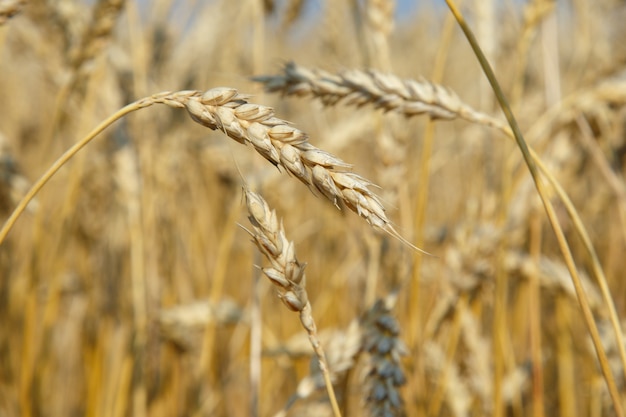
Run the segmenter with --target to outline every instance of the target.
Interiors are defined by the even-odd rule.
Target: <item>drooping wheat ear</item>
[[[370,355],[369,369],[366,377],[367,391],[366,402],[369,406],[369,415],[373,417],[384,416],[404,416],[404,405],[399,390],[406,381],[401,365],[401,357],[407,353],[406,348],[399,337],[400,328],[391,311],[396,301],[396,295],[392,294],[385,299],[380,299],[367,311],[362,319],[362,325],[364,333],[362,345],[362,349]]]
[[[25,4],[25,0],[0,0],[0,25],[2,25],[11,18],[17,14],[21,12],[22,9]]]
[[[508,126],[499,120],[475,110],[464,102],[452,91],[446,87],[423,80],[401,79],[391,74],[386,74],[373,70],[364,71],[358,70],[347,70],[337,74],[333,74],[319,69],[307,69],[289,61],[284,67],[282,74],[276,75],[252,77],[254,81],[263,83],[267,92],[279,92],[286,95],[290,95],[319,98],[325,105],[333,105],[340,102],[358,107],[368,104],[386,111],[395,111],[407,117],[426,114],[432,118],[450,120],[459,118],[472,122],[496,128],[504,132],[509,132]]]
[[[339,209],[346,206],[363,218],[371,225],[381,229],[417,250],[421,251],[402,238],[392,225],[387,217],[382,203],[368,188],[373,184],[363,177],[352,172],[352,165],[329,153],[317,148],[308,142],[307,135],[287,122],[276,117],[272,108],[247,102],[248,96],[240,94],[233,88],[216,88],[203,93],[193,91],[181,92],[168,96],[164,96],[161,102],[174,107],[184,107],[195,121],[214,130],[220,130],[233,139],[243,144],[251,144],[255,150],[276,167],[282,168],[315,191],[321,193]]]
[[[35,184],[18,206],[0,231],[0,244],[23,211],[26,205],[58,170],[81,149],[108,126],[128,113],[156,104],[164,104],[170,107],[186,109],[195,121],[213,130],[219,130],[239,143],[252,145],[256,151],[275,166],[283,169],[297,178],[313,190],[325,196],[338,208],[346,206],[363,218],[371,225],[382,230],[416,250],[428,254],[403,238],[395,229],[388,218],[381,202],[369,189],[372,183],[360,175],[351,172],[352,166],[339,158],[314,146],[308,142],[306,134],[283,120],[276,117],[272,108],[247,102],[248,96],[238,93],[236,89],[221,87],[202,92],[193,90],[159,93],[139,100],[124,107],[104,121],[89,134],[62,155]]]
[[[305,286],[305,264],[299,262],[296,258],[294,244],[286,238],[282,222],[278,221],[275,211],[271,209],[262,197],[246,188],[245,194],[249,217],[253,230],[249,232],[260,251],[270,261],[271,267],[262,268],[263,272],[278,290],[278,296],[289,309],[300,314],[300,320],[309,337],[310,342],[317,357],[326,385],[335,416],[339,416],[340,414],[330,379],[330,374],[324,352],[318,337],[316,325],[312,315],[312,310]]]

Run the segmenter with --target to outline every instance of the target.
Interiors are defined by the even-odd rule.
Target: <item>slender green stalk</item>
[[[558,243],[571,276],[583,315],[594,345],[598,359],[612,399],[616,415],[620,417],[624,416],[621,400],[608,361],[607,357],[601,342],[587,298],[578,275],[571,251],[556,217],[556,214],[541,180],[537,167],[514,116],[491,67],[487,61],[470,29],[453,0],[446,0],[447,5],[459,24],[470,44],[483,70],[489,81],[514,135],[515,139],[533,179],[551,225],[555,233]]]

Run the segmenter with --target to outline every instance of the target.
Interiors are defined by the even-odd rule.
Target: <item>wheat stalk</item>
[[[317,357],[321,372],[322,372],[335,417],[341,415],[337,404],[330,377],[330,373],[324,352],[318,337],[316,324],[312,315],[312,310],[306,289],[305,264],[299,262],[296,258],[294,244],[286,238],[282,222],[278,221],[275,211],[270,209],[266,201],[259,195],[246,188],[244,188],[249,217],[253,230],[249,232],[260,251],[272,265],[261,269],[278,290],[278,296],[290,310],[300,313],[300,320],[309,337],[310,342]]]
[[[346,70],[336,75],[319,69],[307,69],[289,61],[284,67],[283,74],[253,77],[253,80],[264,84],[266,91],[298,96],[319,98],[325,105],[333,105],[341,102],[359,107],[368,104],[386,111],[395,111],[407,117],[426,114],[435,119],[451,120],[459,118],[472,122],[496,128],[504,132],[509,132],[508,126],[499,120],[475,110],[466,104],[452,91],[446,87],[423,80],[402,79],[394,75],[376,71]]]

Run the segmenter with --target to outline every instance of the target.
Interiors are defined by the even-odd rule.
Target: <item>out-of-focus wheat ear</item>
[[[300,321],[307,333],[316,356],[326,387],[335,417],[341,416],[331,381],[330,372],[324,351],[318,337],[317,328],[312,313],[312,309],[305,286],[306,281],[305,272],[305,264],[298,261],[295,252],[294,244],[286,238],[282,222],[279,222],[276,213],[259,194],[254,193],[245,186],[244,190],[252,231],[248,231],[251,235],[255,244],[272,265],[261,269],[278,291],[278,296],[291,311],[298,312],[300,316]]]
[[[283,14],[281,26],[283,31],[289,29],[294,23],[303,13],[305,3],[304,0],[288,0],[286,3],[285,10]]]
[[[108,43],[115,25],[122,10],[125,0],[99,0],[94,6],[92,19],[84,34],[79,47],[71,56],[71,62],[72,78],[68,86],[68,97],[75,92],[82,94],[88,74],[89,63],[102,52]]]
[[[363,9],[364,17],[364,21],[368,30],[364,33],[367,43],[368,62],[369,66],[381,69],[387,71],[391,71],[391,62],[389,42],[389,36],[393,30],[394,22],[395,0],[367,0]]]
[[[399,324],[391,312],[396,300],[396,295],[392,294],[384,300],[380,299],[366,312],[361,321],[363,331],[362,350],[369,354],[369,363],[365,383],[367,387],[365,399],[369,415],[373,417],[401,416],[405,415],[404,404],[400,394],[400,387],[405,384],[406,380],[401,364],[401,357],[407,354],[407,349],[399,337],[400,331]]]
[[[440,387],[429,405],[428,415],[438,415],[440,411],[441,401],[444,399],[449,408],[452,416],[465,416],[470,415],[470,408],[472,401],[472,396],[462,376],[458,364],[447,357],[444,349],[439,345],[433,341],[426,341],[423,347],[424,361],[426,372],[433,375],[434,379],[440,379],[436,382]]]
[[[27,2],[24,0],[0,0],[0,26],[6,23],[10,19],[22,11],[22,9]]]

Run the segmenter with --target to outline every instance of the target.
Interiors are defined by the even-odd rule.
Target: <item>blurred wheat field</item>
[[[302,265],[306,263],[306,289],[341,413],[346,416],[609,416],[621,413],[611,398],[565,262],[518,147],[505,135],[507,124],[471,49],[443,2],[418,2],[410,12],[392,0],[244,0],[127,2],[120,0],[76,1],[0,0],[0,219],[3,224],[30,187],[62,153],[127,103],[164,91],[189,93],[230,86],[240,94],[212,108],[218,115],[236,108],[273,109],[275,118],[260,119],[270,127],[280,118],[308,135],[308,141],[256,143],[244,134],[240,141],[225,124],[197,123],[171,102],[135,111],[106,129],[70,161],[43,188],[0,245],[0,416],[332,416],[333,412],[315,356],[297,316],[287,310],[259,268],[270,265],[251,241],[244,186],[260,194],[275,212]],[[626,53],[626,2],[618,0],[516,1],[463,1],[462,8],[505,91],[526,138],[571,199],[589,233],[620,320],[620,341],[616,337],[594,264],[564,204],[553,192],[550,197],[573,254],[622,406],[626,408],[626,372],[619,348],[626,343]],[[370,181],[376,197],[357,200],[385,206],[390,228],[434,257],[420,253],[382,229],[376,209],[354,203],[351,187],[325,188],[314,178],[320,165],[329,177]],[[282,154],[291,148],[306,165],[300,179],[283,159],[272,160],[273,145]],[[306,155],[320,151],[346,162],[314,164]]]

